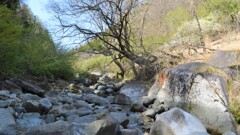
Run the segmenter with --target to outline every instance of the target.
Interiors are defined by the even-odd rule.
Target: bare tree
[[[64,37],[74,37],[78,42],[76,43],[87,43],[91,48],[91,53],[102,54],[108,56],[112,56],[113,62],[118,65],[122,72],[123,77],[125,72],[121,62],[122,58],[128,58],[131,62],[136,64],[141,67],[146,66],[150,67],[158,59],[152,55],[144,49],[141,41],[138,42],[134,41],[134,34],[132,30],[130,22],[131,20],[131,16],[135,9],[141,4],[141,0],[67,0],[63,3],[57,2],[56,1],[51,4],[56,17],[60,23],[61,30],[64,34]],[[99,46],[95,44],[93,46],[93,40],[98,41],[102,43],[101,49],[98,48]]]

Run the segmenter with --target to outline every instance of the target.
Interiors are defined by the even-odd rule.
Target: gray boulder
[[[41,112],[40,106],[38,101],[29,100],[29,101],[23,103],[23,106],[27,112]]]
[[[41,117],[39,113],[27,113],[25,114],[24,114],[22,119],[17,119],[16,122],[17,120],[17,124],[18,128],[25,130],[28,128],[30,128],[36,126],[42,125],[46,123],[45,122],[42,118],[41,120]]]
[[[208,134],[205,128],[201,122],[196,118],[190,114],[178,108],[174,108],[172,109],[157,116],[156,115],[156,120],[152,127],[150,131],[150,135],[208,135]]]
[[[15,101],[13,100],[0,100],[0,108],[6,108],[13,105]]]
[[[119,95],[116,96],[115,103],[120,104],[130,105],[134,103],[137,103],[142,102],[142,97],[147,95],[148,90],[146,86],[145,86],[139,82],[135,81],[132,81],[123,86],[120,90]]]
[[[0,108],[0,134],[3,135],[17,135],[16,127],[16,123],[13,115],[14,112],[12,108],[4,109]]]
[[[110,116],[108,116],[103,119],[95,121],[89,124],[85,129],[86,134],[84,135],[118,135],[120,131],[120,127],[118,122]]]
[[[80,108],[85,107],[91,109],[93,108],[86,102],[82,100],[79,100],[77,101],[73,103],[72,102],[72,106],[77,107],[75,108]]]
[[[60,116],[67,117],[73,115],[77,115],[82,116],[90,114],[94,113],[93,112],[91,109],[83,107],[84,108],[79,108],[77,109],[74,107],[67,105],[61,105],[59,106],[55,106],[50,110],[48,114],[53,114],[55,116]]]
[[[160,90],[161,86],[161,84],[159,82],[158,77],[156,80],[149,90],[147,96],[152,97],[156,97],[159,90]]]
[[[28,101],[29,100],[33,100],[37,101],[41,99],[41,97],[39,97],[39,96],[28,93],[23,94],[19,95],[19,98],[24,102]]]
[[[229,107],[228,99],[226,89],[226,84],[222,76],[227,77],[227,74],[219,69],[203,63],[189,63],[187,64],[183,64],[169,70],[166,74],[167,75],[163,85],[157,96],[158,100],[165,105],[171,108],[178,107],[188,112],[199,119],[210,132],[223,134],[224,132],[231,131],[236,132],[236,126],[233,119],[231,114],[228,109]]]
[[[81,125],[87,126],[88,124],[95,121],[96,119],[96,115],[88,115],[80,117],[77,115],[72,115],[68,117],[67,116],[67,121],[70,123]]]
[[[117,120],[119,124],[120,123],[123,127],[126,127],[128,125],[129,121],[129,119],[127,117],[126,113],[120,112],[111,112],[110,114],[113,118]]]
[[[28,135],[70,135],[70,129],[71,125],[67,122],[62,121],[58,121],[53,123],[37,126],[35,126],[28,129],[25,134]]]
[[[20,82],[19,80],[17,84],[22,87],[22,89],[23,91],[39,95],[43,95],[44,91],[41,87],[31,82],[26,81],[22,80]]]
[[[103,106],[108,106],[110,104],[107,99],[93,94],[88,94],[83,98],[85,98],[87,102],[92,103]]]

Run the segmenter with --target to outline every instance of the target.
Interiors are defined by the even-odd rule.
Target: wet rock
[[[3,135],[15,135],[17,134],[16,127],[16,123],[13,115],[14,113],[13,109],[11,108],[4,109],[0,108],[0,134]]]

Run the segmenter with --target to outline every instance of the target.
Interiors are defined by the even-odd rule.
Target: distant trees
[[[136,76],[140,75],[136,69],[136,65],[140,68],[146,69],[152,72],[156,71],[153,64],[156,62],[157,58],[149,53],[144,47],[141,43],[141,41],[136,41],[135,34],[132,29],[131,24],[131,18],[134,11],[139,5],[141,3],[140,0],[67,0],[63,3],[61,3],[56,1],[51,4],[56,17],[61,25],[60,30],[64,32],[65,35],[62,37],[73,37],[77,40],[79,44],[88,44],[90,53],[101,54],[107,56],[111,56],[114,63],[119,67],[121,71],[120,75],[124,77],[125,72],[124,66],[121,61],[126,58],[131,61],[132,65],[132,69]]]

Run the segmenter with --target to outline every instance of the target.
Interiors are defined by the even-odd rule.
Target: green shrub
[[[27,75],[44,76],[52,76],[64,78],[68,78],[73,76],[73,69],[71,63],[71,57],[65,52],[59,50],[55,45],[48,32],[42,26],[39,22],[35,22],[35,25],[29,23],[29,25],[24,25],[25,19],[28,18],[34,18],[28,10],[23,10],[27,12],[20,12],[16,14],[10,9],[4,6],[0,6],[0,67],[0,71],[1,77],[14,76],[19,77]],[[33,22],[33,20],[26,20],[28,21]]]

